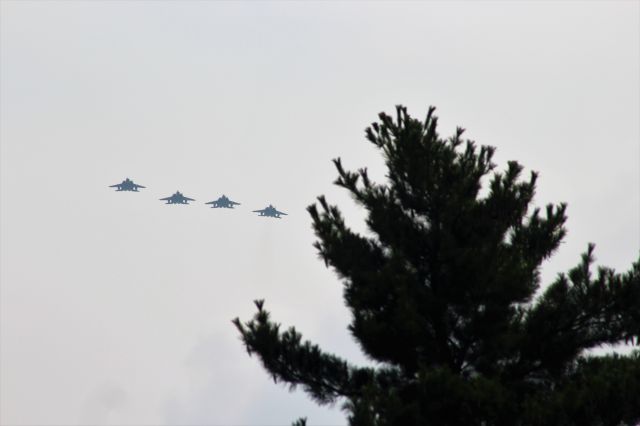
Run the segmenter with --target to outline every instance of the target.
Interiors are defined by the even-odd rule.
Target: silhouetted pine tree
[[[365,353],[379,364],[376,368],[355,366],[307,341],[293,328],[283,331],[264,308],[263,301],[256,301],[258,312],[247,324],[234,320],[249,353],[256,353],[274,380],[301,387],[320,405],[342,400],[351,426],[473,425],[632,425],[640,421],[640,354],[593,356],[586,351],[604,344],[637,343],[640,335],[640,260],[622,275],[602,266],[593,272],[593,245],[589,246],[579,265],[559,277],[538,296],[540,264],[555,251],[565,234],[565,204],[530,210],[537,174],[521,181],[522,166],[512,160],[503,172],[496,172],[491,161],[494,149],[462,140],[463,128],[446,141],[438,136],[432,107],[424,122],[411,118],[404,107],[398,107],[395,119],[381,112],[379,121],[366,130],[367,139],[383,152],[388,170],[387,184],[372,183],[365,168],[355,173],[344,169],[339,159],[334,160],[339,176],[335,183],[347,189],[368,212],[367,224],[373,236],[358,235],[347,227],[338,208],[319,196],[319,204],[308,207],[319,242],[315,244],[326,264],[332,266],[343,281],[345,302],[353,314],[349,329]],[[480,196],[482,177],[489,176],[487,196]]]

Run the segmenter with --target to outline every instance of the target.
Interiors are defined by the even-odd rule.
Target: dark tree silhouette
[[[274,380],[301,387],[320,405],[342,400],[351,426],[389,425],[632,425],[640,421],[640,354],[593,356],[587,351],[605,344],[638,343],[640,332],[640,259],[624,274],[602,266],[593,271],[593,244],[589,246],[580,263],[566,274],[561,274],[538,296],[540,264],[555,252],[565,234],[566,204],[548,205],[545,209],[531,208],[537,174],[521,180],[522,166],[513,160],[499,173],[491,161],[495,149],[462,140],[463,128],[446,140],[437,135],[434,108],[429,109],[425,122],[410,117],[404,107],[398,106],[395,119],[384,113],[366,131],[367,139],[383,152],[388,171],[386,184],[372,183],[365,168],[355,172],[346,171],[339,159],[334,160],[339,176],[335,183],[347,190],[369,212],[366,221],[372,236],[361,235],[348,229],[338,208],[319,196],[319,205],[309,206],[321,258],[336,271],[344,284],[344,299],[353,316],[348,328],[366,355],[376,362],[377,367],[357,367],[303,339],[295,329],[282,330],[265,309],[263,301],[256,301],[257,314],[247,323],[234,320],[250,355],[256,353]],[[483,176],[488,178],[488,194],[480,196]]]

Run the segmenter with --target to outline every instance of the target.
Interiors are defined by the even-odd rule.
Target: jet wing
[[[171,196],[169,197],[167,197],[159,199],[159,200],[166,201],[170,200],[174,197]]]
[[[286,215],[288,214],[280,211],[275,210],[275,214],[282,215]]]
[[[230,201],[228,202],[232,205],[240,205],[240,203],[232,201]]]
[[[214,206],[218,204],[218,201],[210,201],[212,202],[207,202],[204,204],[210,204],[214,205]]]
[[[254,210],[253,212],[257,213],[264,214],[266,213],[266,209],[262,209],[260,210]]]
[[[183,197],[184,200],[191,201],[195,201],[194,199],[186,197]]]
[[[134,183],[134,187],[137,188],[146,188],[146,187],[141,185],[135,184]]]
[[[108,186],[113,188],[116,187],[119,187],[123,184],[115,184],[113,185]]]

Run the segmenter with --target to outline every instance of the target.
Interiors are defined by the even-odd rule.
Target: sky
[[[253,299],[266,299],[266,307],[284,327],[293,325],[308,339],[356,364],[369,363],[346,330],[350,315],[343,302],[340,279],[318,259],[307,206],[321,193],[341,207],[351,228],[365,233],[364,211],[332,183],[337,174],[330,160],[340,156],[347,169],[366,167],[380,183],[386,174],[380,153],[364,139],[364,130],[382,111],[393,112],[396,104],[406,105],[413,116],[424,117],[430,104],[437,107],[440,134],[447,137],[460,125],[477,144],[495,146],[498,170],[512,159],[540,173],[535,205],[568,202],[568,234],[556,255],[542,266],[543,283],[576,264],[590,241],[596,243],[596,263],[627,271],[640,252],[640,1],[349,2],[98,1],[5,1],[0,1],[0,425],[286,425],[305,415],[311,425],[346,425],[340,406],[318,407],[301,391],[274,384],[256,358],[248,356],[230,320],[254,315]],[[235,210],[214,210],[203,204],[224,194],[241,203]],[[116,192],[107,187],[128,177],[147,187],[138,193]],[[178,190],[197,201],[191,205],[167,206],[158,200]],[[289,214],[281,220],[258,217],[250,212],[270,204]]]

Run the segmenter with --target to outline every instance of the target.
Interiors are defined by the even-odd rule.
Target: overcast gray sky
[[[568,201],[568,235],[556,256],[543,267],[544,282],[577,263],[588,242],[595,242],[598,263],[626,270],[640,251],[640,3],[636,1],[496,2],[337,2],[5,1],[0,2],[0,424],[5,425],[287,425],[299,416],[307,416],[311,425],[345,425],[340,407],[318,408],[301,392],[274,385],[256,359],[247,356],[230,321],[235,315],[248,320],[255,310],[251,300],[264,297],[276,320],[297,327],[305,337],[356,363],[366,362],[345,328],[349,320],[337,277],[318,260],[306,207],[320,193],[341,206],[353,227],[363,231],[362,214],[345,193],[331,184],[336,175],[330,160],[340,155],[348,168],[367,166],[379,180],[385,175],[380,156],[364,138],[364,127],[401,102],[416,116],[424,116],[429,105],[436,105],[442,135],[450,135],[458,124],[466,128],[468,138],[497,147],[496,161],[502,169],[511,158],[540,173],[536,204]],[[203,203],[223,194],[243,204],[231,212],[208,209]],[[191,206],[166,206],[157,200],[179,190],[198,201]],[[129,177],[148,188],[138,193],[117,193],[106,187]],[[290,215],[281,220],[258,218],[249,211],[272,204]]]

